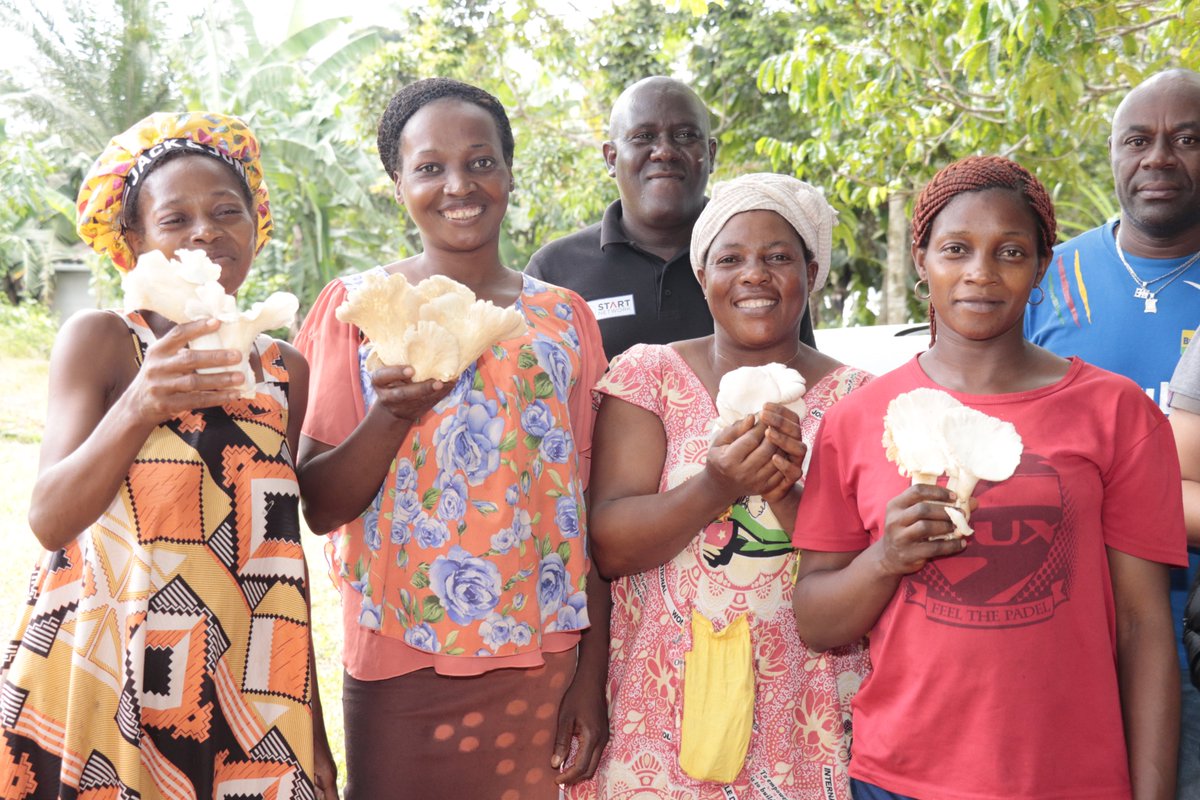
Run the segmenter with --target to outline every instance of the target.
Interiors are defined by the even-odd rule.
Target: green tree
[[[878,215],[888,229],[884,320],[901,321],[910,317],[911,270],[907,269],[907,212],[916,191],[943,164],[971,153],[997,153],[1013,157],[1038,174],[1056,196],[1064,233],[1074,233],[1098,223],[1114,207],[1105,151],[1108,119],[1114,104],[1127,89],[1160,68],[1200,63],[1200,6],[1184,1],[1111,3],[1096,0],[806,0],[794,45],[764,61],[758,77],[762,90],[786,95],[797,123],[787,134],[762,137],[759,148],[779,165],[826,187],[837,205],[851,212],[843,217],[838,241],[852,251],[860,243],[856,226],[864,215]]]
[[[13,277],[18,276],[26,297],[48,301],[53,288],[51,262],[67,256],[66,249],[75,242],[73,200],[85,172],[112,136],[153,111],[175,104],[172,77],[177,71],[166,31],[158,21],[164,6],[154,0],[113,0],[97,4],[67,0],[56,17],[40,5],[14,0],[0,0],[0,9],[9,24],[32,44],[33,58],[28,70],[0,75],[0,102],[14,131],[28,129],[5,138],[4,181],[7,196],[5,219],[0,236],[0,257],[5,260],[6,292],[11,300],[19,295]]]
[[[288,286],[307,304],[332,277],[416,252],[420,239],[393,196],[374,149],[375,124],[390,95],[404,82],[437,74],[461,78],[495,92],[510,113],[517,142],[515,181],[502,245],[505,262],[520,268],[539,245],[596,221],[617,193],[599,155],[612,102],[627,84],[653,73],[687,79],[711,108],[720,148],[715,179],[768,168],[790,171],[824,187],[841,214],[832,278],[820,309],[825,322],[875,320],[865,299],[887,285],[888,319],[904,319],[916,309],[908,300],[905,231],[913,194],[941,164],[973,152],[997,152],[1013,156],[1038,173],[1055,194],[1064,233],[1077,233],[1115,210],[1104,144],[1108,114],[1125,89],[1167,64],[1197,66],[1200,6],[1183,0],[824,0],[727,0],[621,0],[586,26],[548,10],[541,0],[432,0],[392,30],[354,27],[342,18],[304,25],[301,2],[291,4],[291,33],[276,46],[259,41],[246,0],[204,6],[168,29],[160,0],[103,0],[100,6],[65,0],[63,15],[52,16],[27,0],[0,0],[0,7],[35,46],[32,73],[0,78],[0,101],[12,123],[0,142],[7,193],[0,252],[11,293],[37,287],[46,274],[48,241],[74,242],[71,203],[83,172],[112,135],[155,109],[208,107],[245,116],[261,137],[277,224],[275,241],[264,251],[247,295]]]
[[[362,63],[383,45],[379,30],[353,27],[342,17],[304,25],[296,2],[291,16],[293,31],[279,44],[265,47],[256,36],[251,13],[243,0],[234,0],[193,19],[186,57],[191,69],[181,79],[181,91],[189,108],[212,108],[244,117],[261,140],[276,224],[273,242],[261,255],[247,293],[251,298],[284,287],[298,294],[305,310],[326,282],[378,258],[385,241],[387,200],[372,190],[370,158],[360,138],[358,119],[345,111]]]
[[[32,72],[4,76],[0,101],[28,117],[59,150],[55,153],[63,165],[81,175],[114,133],[125,129],[146,115],[170,105],[175,93],[171,78],[178,68],[159,18],[164,6],[154,0],[114,0],[97,4],[71,0],[62,3],[62,17],[53,16],[41,6],[10,0],[0,0],[0,7],[10,24],[33,44]]]
[[[0,280],[5,300],[13,306],[29,300],[40,299],[48,300],[52,289],[51,272],[54,261],[66,256],[66,248],[55,234],[54,220],[73,221],[73,206],[63,194],[55,190],[51,181],[53,170],[47,158],[29,138],[9,138],[5,124],[0,120],[0,184],[6,188],[0,200]]]

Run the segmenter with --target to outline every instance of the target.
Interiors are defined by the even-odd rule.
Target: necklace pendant
[[[1157,313],[1157,298],[1151,294],[1147,294],[1149,295],[1145,298],[1144,313]]]
[[[1147,289],[1143,286],[1138,286],[1134,292],[1134,297],[1140,299],[1145,299],[1149,300],[1152,296]],[[1146,304],[1149,306],[1149,303]]]

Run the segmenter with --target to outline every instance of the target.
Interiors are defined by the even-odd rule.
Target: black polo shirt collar
[[[690,270],[690,247],[686,246],[669,259],[663,259],[659,256],[641,247],[626,234],[621,224],[623,213],[621,200],[617,199],[607,207],[602,218],[600,228],[600,248],[605,251],[612,245],[622,245],[632,248],[645,257],[653,259],[661,263],[673,265],[681,261],[687,264]],[[705,197],[705,204],[709,201]]]

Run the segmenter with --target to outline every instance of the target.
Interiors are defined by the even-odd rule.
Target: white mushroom
[[[397,319],[417,321],[422,300],[403,276],[386,276],[373,271],[363,276],[362,283],[349,291],[346,299],[334,313],[339,321],[357,325],[372,341],[376,350],[386,353],[389,349],[390,343],[384,332],[396,326]]]
[[[955,530],[942,536],[929,537],[931,541],[956,539],[966,537],[973,534],[973,530],[968,524],[966,514],[955,505],[941,504],[950,520],[954,524]]]
[[[422,298],[427,301],[446,295],[455,295],[464,299],[467,303],[474,302],[476,298],[473,292],[466,286],[446,276],[438,274],[424,279],[417,284],[415,289]],[[399,277],[404,278],[401,274]]]
[[[413,367],[415,380],[436,379],[444,382],[454,380],[465,368],[458,341],[451,330],[431,320],[420,320],[414,325],[405,329],[401,343],[405,354],[404,363]]]
[[[381,365],[408,365],[414,369],[414,381],[433,380],[452,381],[472,364],[494,343],[522,335],[526,329],[524,317],[515,308],[500,308],[488,301],[478,300],[469,288],[440,274],[426,279],[412,287],[403,274],[381,275],[373,273],[364,277],[362,284],[351,291],[335,314],[340,321],[357,325],[370,340],[372,349],[367,361],[368,368],[374,369]]]
[[[1019,464],[1023,447],[1022,440],[1012,424],[965,406],[948,410],[941,417],[940,426],[951,463],[947,473],[949,477],[948,488],[957,495],[956,505],[968,521],[970,517],[969,501],[979,480],[1000,481],[1010,478]]]
[[[477,301],[468,306],[466,319],[459,327],[460,350],[464,356],[469,358],[463,368],[472,363],[494,343],[518,337],[524,334],[526,327],[524,317],[512,309],[501,308],[488,301]]]
[[[882,441],[888,460],[897,464],[901,475],[911,476],[913,484],[935,484],[938,476],[945,473],[950,464],[939,423],[942,414],[951,409],[961,407],[961,403],[947,393],[939,390],[919,388],[897,396],[890,402],[884,418],[884,431]]]
[[[885,415],[883,441],[889,460],[897,464],[902,475],[911,475],[913,484],[935,484],[940,475],[948,475],[947,487],[956,494],[956,503],[946,505],[946,514],[955,527],[954,532],[934,539],[960,538],[974,533],[969,525],[971,496],[979,480],[1000,481],[1011,477],[1020,462],[1022,442],[1013,425],[963,405],[947,393],[935,389],[920,388],[898,396],[892,400]]]
[[[121,276],[125,312],[145,310],[154,312],[178,324],[194,319],[187,312],[188,303],[196,299],[200,290],[205,287],[215,287],[218,294],[225,295],[218,282],[221,272],[220,266],[210,261],[202,251],[181,250],[176,252],[176,259],[169,259],[160,251],[154,250],[141,254],[134,268]]]
[[[805,382],[800,373],[779,363],[770,363],[765,365],[743,367],[727,372],[720,380],[716,402],[718,417],[715,423],[715,431],[731,425],[746,416],[759,414],[766,403],[777,403],[787,407],[803,418],[808,410],[802,396],[806,390]]]
[[[255,395],[253,371],[249,363],[249,355],[256,337],[260,333],[292,325],[300,303],[294,294],[284,292],[275,292],[264,301],[253,304],[250,309],[240,312],[234,307],[214,316],[222,323],[217,331],[197,338],[189,345],[194,349],[228,349],[240,351],[242,361],[234,368],[223,367],[199,369],[200,373],[212,373],[235,370],[243,374],[242,397],[249,398]],[[213,315],[201,314],[197,319]],[[230,296],[225,295],[231,301],[235,300]]]
[[[290,326],[299,308],[298,299],[291,293],[277,292],[243,312],[239,312],[235,298],[227,294],[218,280],[222,269],[200,250],[178,250],[174,260],[169,260],[158,250],[142,254],[135,268],[122,277],[125,310],[143,309],[156,312],[176,323],[215,317],[221,324],[216,331],[193,339],[188,346],[193,349],[232,349],[241,353],[241,361],[236,367],[199,368],[200,373],[238,371],[243,375],[242,398],[255,396],[254,375],[249,363],[249,354],[256,336],[262,332]]]
[[[465,295],[457,293],[442,293],[427,298],[421,290],[424,284],[418,284],[417,293],[425,298],[419,309],[419,320],[431,321],[449,330],[464,323],[470,308],[476,300],[468,291]]]

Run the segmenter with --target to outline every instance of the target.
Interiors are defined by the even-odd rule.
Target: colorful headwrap
[[[712,243],[731,217],[747,211],[767,210],[776,212],[791,225],[815,257],[818,267],[814,291],[823,287],[830,270],[833,226],[838,215],[817,188],[791,176],[772,173],[752,173],[714,185],[711,198],[694,224],[691,241],[691,261],[694,272],[703,267]]]
[[[128,270],[134,266],[134,259],[121,229],[122,213],[129,189],[135,186],[154,163],[168,152],[184,149],[221,160],[232,167],[246,182],[254,202],[257,221],[257,253],[270,238],[273,226],[267,187],[263,178],[258,141],[245,123],[236,117],[210,112],[154,113],[115,137],[89,170],[77,198],[77,230],[81,238],[98,252],[109,257],[120,270]]]

